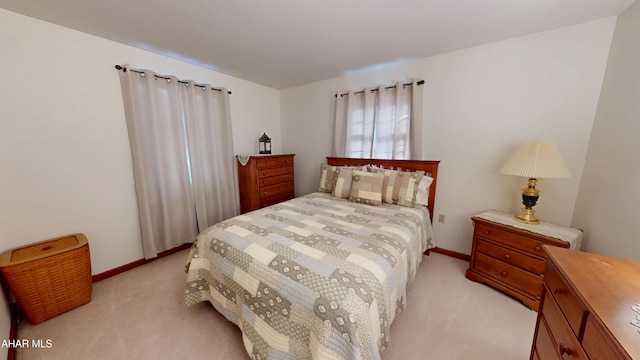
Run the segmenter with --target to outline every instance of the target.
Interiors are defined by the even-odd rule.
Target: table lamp
[[[537,178],[569,178],[570,174],[554,143],[548,142],[528,142],[522,144],[518,148],[504,164],[500,170],[500,173],[528,178],[528,186],[523,189],[522,196],[524,208],[522,208],[521,213],[515,216],[515,220],[527,224],[539,224],[540,222],[534,215],[533,205],[535,206],[539,197],[540,192],[536,187]]]

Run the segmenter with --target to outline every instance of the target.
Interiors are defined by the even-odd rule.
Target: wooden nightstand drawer
[[[523,270],[518,267],[503,262],[481,253],[476,253],[475,269],[483,273],[497,281],[504,283],[520,291],[528,293],[533,297],[539,297],[541,293],[543,281],[543,277]]]
[[[579,336],[580,329],[582,322],[587,310],[579,300],[575,293],[571,290],[554,266],[550,263],[548,263],[544,274],[548,292],[546,295],[549,298],[554,298],[558,305],[562,311],[575,335],[575,336]]]
[[[476,233],[477,235],[505,245],[510,246],[545,259],[546,255],[541,246],[546,243],[520,234],[481,223],[476,223]]]
[[[541,259],[529,256],[513,249],[497,245],[482,239],[478,239],[477,247],[477,251],[488,255],[492,257],[536,274],[541,274],[545,268],[545,261]]]

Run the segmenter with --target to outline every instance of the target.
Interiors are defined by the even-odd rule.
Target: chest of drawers
[[[261,155],[251,156],[246,164],[243,165],[238,159],[239,192],[240,196],[241,213],[244,213],[291,199],[295,196],[294,189],[294,154],[284,154],[280,155]]]
[[[538,311],[543,285],[543,274],[546,262],[546,254],[541,246],[546,245],[562,247],[569,247],[570,243],[556,238],[531,231],[518,228],[476,216],[472,218],[474,225],[474,231],[470,265],[466,273],[466,277],[471,280],[487,284],[521,301],[527,306]]]
[[[535,360],[562,359],[640,359],[640,329],[630,323],[638,316],[632,309],[640,300],[640,262],[618,259],[584,252],[545,246],[544,249],[548,256],[544,277],[544,289],[541,306],[538,316],[530,359]]]

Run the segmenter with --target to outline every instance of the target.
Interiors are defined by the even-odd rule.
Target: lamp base
[[[536,187],[537,179],[533,178],[529,178],[527,187],[523,189],[522,196],[522,203],[525,207],[521,209],[521,213],[515,216],[515,220],[519,222],[528,224],[532,225],[536,225],[541,222],[534,216],[534,212],[533,208],[536,204],[539,197],[540,192]]]
[[[519,222],[534,225],[540,224],[540,222],[534,215],[534,210],[530,208],[522,208],[521,213],[515,216],[514,219]]]

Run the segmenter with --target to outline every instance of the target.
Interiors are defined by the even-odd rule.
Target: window
[[[420,86],[424,81],[414,81],[413,83],[384,87],[336,95],[336,109],[333,156],[340,156],[358,158],[394,159],[422,159],[422,93]]]

